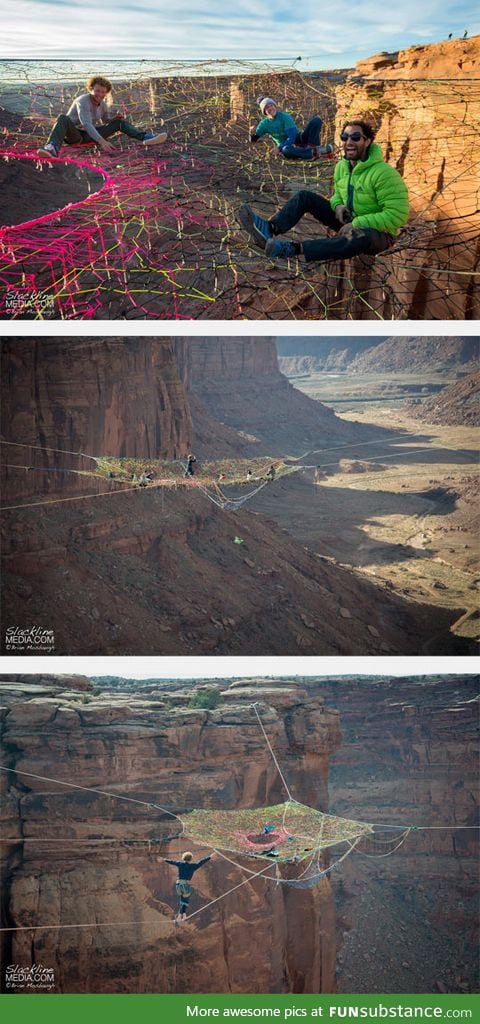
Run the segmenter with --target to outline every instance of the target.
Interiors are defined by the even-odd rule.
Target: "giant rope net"
[[[480,81],[473,79],[364,79],[334,72],[302,73],[299,63],[288,69],[258,63],[220,62],[181,64],[132,62],[122,67],[102,65],[101,73],[114,79],[112,115],[118,111],[140,128],[168,130],[167,143],[147,149],[123,135],[116,136],[113,156],[90,146],[65,146],[57,162],[38,157],[55,119],[86,86],[75,62],[4,61],[0,65],[0,179],[6,199],[6,222],[0,229],[0,315],[9,319],[272,319],[466,319],[477,317],[479,168],[477,139],[480,99]],[[339,262],[270,261],[252,244],[235,219],[244,201],[268,217],[302,187],[330,196],[335,159],[285,161],[268,142],[248,143],[248,127],[260,119],[256,98],[260,93],[272,95],[303,126],[314,113],[324,118],[322,141],[337,144],[344,119],[360,115],[374,122],[385,158],[405,176],[410,192],[412,216],[388,253]],[[314,236],[324,230],[307,216],[290,237]]]

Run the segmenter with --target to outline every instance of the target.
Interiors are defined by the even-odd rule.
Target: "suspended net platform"
[[[283,803],[260,808],[233,810],[196,810],[182,816],[183,834],[194,842],[201,843],[224,850],[259,858],[274,857],[277,862],[294,862],[306,859],[319,850],[374,833],[370,824],[323,813],[293,800],[289,800]]]
[[[480,79],[469,77],[453,62],[455,78],[349,77],[347,72],[307,71],[295,60],[290,68],[266,60],[190,62],[106,62],[101,71],[114,81],[114,107],[142,129],[168,131],[166,143],[146,149],[120,134],[109,153],[90,147],[64,146],[57,161],[37,155],[57,118],[85,88],[86,65],[68,61],[0,61],[0,178],[6,223],[0,226],[0,313],[5,319],[69,319],[251,320],[478,319],[478,134]],[[284,160],[273,143],[249,144],[249,126],[259,120],[258,95],[270,95],[304,126],[314,114],[323,117],[322,140],[341,154],[339,134],[345,117],[364,117],[378,129],[378,140],[390,163],[406,177],[413,215],[388,252],[341,261],[268,260],[256,247],[236,219],[244,202],[269,219],[291,195],[302,189],[330,197],[336,159]],[[306,218],[296,227],[298,241],[323,231]]]

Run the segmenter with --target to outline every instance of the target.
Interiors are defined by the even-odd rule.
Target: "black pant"
[[[388,233],[369,228],[354,228],[348,236],[341,235],[334,238],[322,237],[301,242],[306,261],[324,261],[340,259],[348,259],[361,254],[376,254],[384,251],[392,246],[393,238]],[[337,233],[341,226],[328,202],[325,198],[307,190],[301,190],[294,195],[276,215],[269,221],[275,235],[288,232],[307,213],[311,214],[316,220]]]
[[[312,147],[320,145],[320,134],[322,127],[322,119],[318,116],[314,116],[307,124],[303,132],[298,132],[294,144],[283,143],[279,148],[283,156],[288,159],[312,159],[313,155],[313,151]]]
[[[88,134],[85,129],[77,127],[68,116],[61,114],[57,120],[47,141],[54,144],[58,150],[64,143],[73,145],[88,142],[96,143]],[[94,126],[103,139],[107,139],[116,133],[121,132],[141,142],[146,133],[136,128],[126,120],[120,117],[116,117],[104,125]]]

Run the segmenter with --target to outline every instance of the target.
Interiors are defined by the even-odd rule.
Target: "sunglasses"
[[[361,141],[359,140],[366,137],[360,132],[356,131],[351,133],[343,132],[341,133],[340,138],[343,142],[347,141],[350,139],[355,142]]]

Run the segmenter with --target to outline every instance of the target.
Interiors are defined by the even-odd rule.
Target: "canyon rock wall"
[[[4,441],[19,442],[21,446],[5,445],[8,466],[4,470],[4,496],[17,496],[48,491],[75,493],[106,489],[104,480],[78,475],[96,467],[90,456],[106,455],[169,459],[184,456],[191,443],[192,425],[188,403],[178,369],[185,374],[187,342],[138,338],[66,339],[16,339],[2,341],[2,436]],[[30,448],[29,444],[38,445],[41,449]]]
[[[2,726],[5,763],[11,768],[103,790],[103,795],[2,771],[4,826],[11,840],[3,873],[6,921],[11,925],[54,924],[60,928],[3,934],[3,963],[41,962],[54,968],[57,992],[327,992],[335,989],[335,914],[329,880],[324,878],[314,890],[301,891],[275,884],[276,865],[266,868],[273,880],[253,879],[235,865],[239,857],[218,855],[195,876],[191,912],[211,903],[186,926],[175,930],[173,919],[177,904],[174,888],[176,871],[161,859],[166,856],[179,857],[186,844],[179,839],[151,846],[149,840],[181,832],[181,823],[172,816],[197,807],[237,808],[267,805],[285,800],[285,790],[251,706],[252,691],[243,687],[215,712],[189,708],[174,692],[149,700],[130,692],[99,696],[51,690],[51,695],[30,699],[2,680]],[[293,685],[254,694],[263,723],[297,799],[327,809],[328,760],[340,740],[337,712],[327,710],[320,699],[303,704],[305,691]],[[266,862],[242,860],[243,867],[260,872]],[[64,926],[98,921],[98,927],[77,929]],[[195,857],[209,855],[210,848],[195,846]],[[128,796],[140,803],[109,798],[108,793]]]
[[[355,316],[369,319],[372,308],[383,308],[383,317],[389,316],[385,304],[385,288],[395,297],[393,314],[400,318],[475,319],[479,316],[478,295],[475,280],[479,260],[478,183],[476,148],[476,127],[480,119],[480,92],[478,88],[478,75],[480,64],[480,36],[471,39],[446,41],[438,44],[412,47],[393,54],[380,54],[359,63],[344,85],[337,87],[337,132],[348,119],[366,119],[375,125],[379,142],[387,161],[400,171],[409,189],[411,208],[411,224],[397,253],[384,257],[355,259],[347,271],[349,278],[361,285],[360,291],[368,297],[368,304],[360,301]],[[435,274],[435,267],[447,268],[447,272]]]
[[[394,372],[439,371],[455,369],[466,372],[478,364],[480,353],[478,338],[458,337],[415,337],[372,339],[316,339],[302,338],[278,340],[279,362],[280,369],[286,374],[341,371],[372,373],[390,371]]]
[[[192,385],[196,386],[205,380],[222,381],[238,381],[242,379],[249,380],[260,377],[278,376],[279,372],[277,357],[276,342],[274,338],[245,337],[241,338],[206,338],[198,337],[191,341],[189,348],[189,361]]]
[[[370,435],[370,429],[341,422],[331,410],[294,389],[279,371],[275,339],[178,338],[174,339],[47,339],[40,341],[23,338],[2,341],[2,437],[4,441],[3,499],[50,493],[77,494],[117,491],[119,484],[94,475],[97,467],[94,456],[126,456],[153,460],[183,458],[192,446],[201,458],[282,453],[310,441],[329,441]]]
[[[331,762],[329,784],[331,813],[392,825],[412,825],[414,830],[406,837],[384,833],[372,859],[354,855],[346,860],[336,892],[344,939],[339,959],[339,985],[345,991],[476,991],[478,987],[477,945],[478,941],[478,832],[460,827],[478,824],[478,678],[472,675],[465,677],[339,680],[311,684],[313,693],[340,712],[343,741]],[[434,826],[449,825],[445,831],[437,827],[415,832],[415,826]],[[384,955],[371,955],[383,947]]]
[[[423,402],[412,403],[409,407],[409,412],[425,422],[452,425],[478,425],[480,416],[479,405],[480,383],[480,371],[477,371],[448,386],[439,393]]]
[[[291,385],[280,371],[277,353],[277,342],[273,339],[209,339],[195,339],[191,347],[190,359],[191,371],[190,388],[195,411],[194,420],[198,443],[203,450],[218,431],[211,428],[213,419],[220,421],[224,429],[226,445],[237,435],[237,446],[242,450],[256,450],[261,454],[267,445],[271,454],[300,453],[306,444],[327,444],[344,439],[359,440],[370,435],[370,428],[343,422],[326,406],[309,398]]]
[[[277,342],[280,370],[286,374],[305,373],[340,370],[346,369],[357,354],[380,344],[381,340],[370,338],[313,339],[305,337],[279,338]]]
[[[442,371],[454,369],[466,373],[478,365],[480,351],[478,338],[451,337],[388,338],[377,346],[356,355],[349,368],[351,372],[421,372],[434,370]]]
[[[10,926],[53,923],[58,929],[3,933],[3,962],[41,962],[54,968],[58,992],[233,992],[334,991],[336,944],[340,992],[477,991],[477,834],[461,826],[477,823],[478,680],[471,676],[240,680],[214,684],[222,693],[222,704],[212,712],[189,707],[191,684],[182,682],[139,688],[130,680],[122,690],[89,692],[81,679],[41,676],[42,695],[18,676],[2,678],[0,688],[4,764],[11,768],[104,791],[103,795],[2,771],[2,830],[13,842],[3,845],[4,916]],[[173,929],[175,871],[160,858],[179,855],[186,845],[176,838],[160,845],[151,840],[177,835],[181,825],[166,812],[181,814],[195,807],[252,807],[284,800],[285,791],[252,710],[252,701],[258,702],[259,713],[294,798],[326,810],[329,784],[331,813],[386,825],[414,826],[407,836],[381,833],[373,858],[353,854],[315,888],[302,891],[254,879],[222,898],[247,876],[219,855],[196,876],[192,912],[215,900],[182,929]],[[323,865],[334,863],[339,853],[323,852]],[[98,927],[75,930],[64,926],[90,922]],[[146,802],[136,803],[109,798],[110,793]],[[195,847],[195,856],[209,855],[208,847]],[[339,914],[336,922],[331,887]]]

